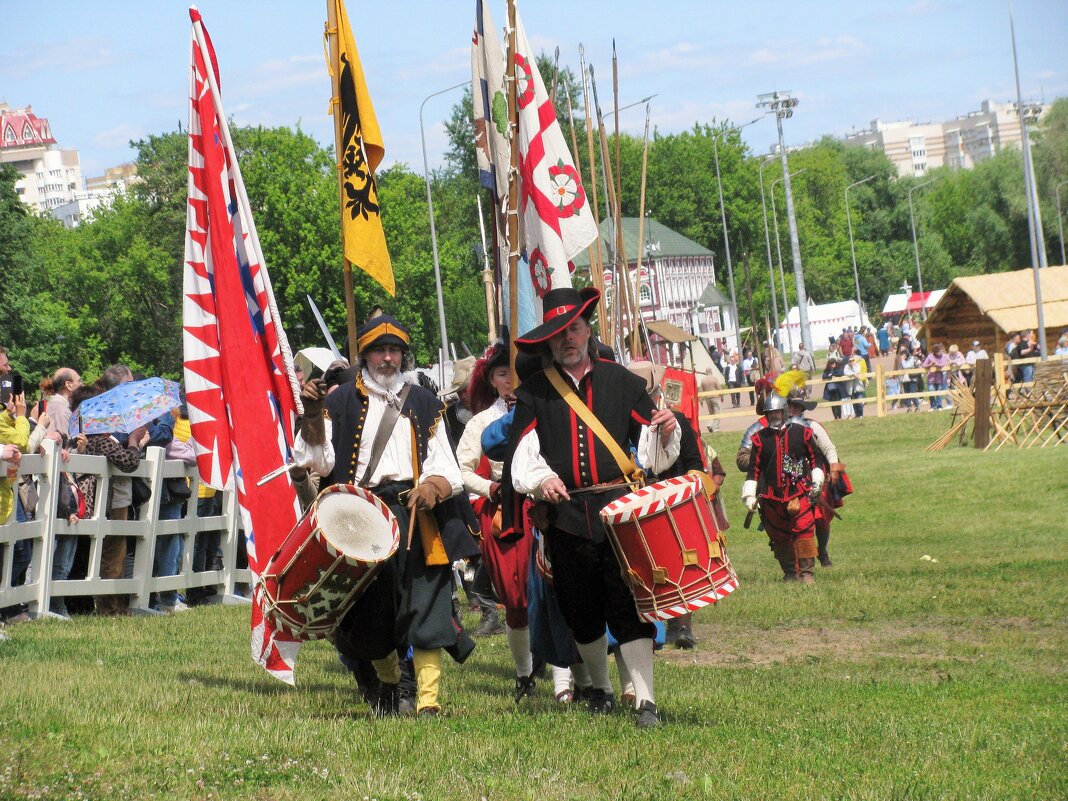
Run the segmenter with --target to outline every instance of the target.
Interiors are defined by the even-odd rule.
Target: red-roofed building
[[[63,150],[54,148],[56,143],[47,120],[36,115],[30,106],[23,108],[12,108],[5,103],[0,103],[0,164],[12,164],[24,178],[15,183],[16,192],[25,204],[42,213],[48,213],[74,199],[75,195],[82,191],[82,177],[78,150]]]

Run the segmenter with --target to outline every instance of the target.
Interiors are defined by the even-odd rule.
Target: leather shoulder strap
[[[400,415],[400,410],[406,401],[411,384],[406,383],[399,394],[397,407],[387,403],[384,414],[380,421],[373,443],[367,467],[357,486],[366,487],[380,460],[387,442],[391,437],[397,421]]]
[[[623,474],[628,477],[638,471],[637,466],[609,434],[601,422],[594,414],[581,400],[570,384],[560,373],[554,365],[545,371],[553,387],[590,429],[594,434],[608,449],[616,461]]]

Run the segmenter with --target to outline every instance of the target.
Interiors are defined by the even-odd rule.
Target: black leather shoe
[[[616,704],[614,695],[601,689],[593,688],[586,692],[588,711],[593,714],[611,714],[615,709]]]
[[[526,677],[516,676],[515,681],[514,701],[517,703],[524,697],[533,697],[535,693],[536,679],[533,674]]]
[[[498,611],[495,609],[484,613],[477,628],[474,632],[474,636],[481,637],[497,635],[505,631],[505,626],[501,623]]]
[[[382,683],[380,686],[371,706],[372,716],[379,717],[397,716],[399,707],[399,685]]]
[[[695,639],[692,632],[691,626],[687,624],[680,624],[676,633],[674,643],[676,648],[688,650],[693,648],[695,644]]]
[[[654,728],[660,726],[662,722],[656,705],[650,701],[644,701],[639,705],[636,726],[640,729],[645,729]]]

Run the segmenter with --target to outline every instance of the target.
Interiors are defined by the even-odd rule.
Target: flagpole
[[[614,182],[611,177],[611,165],[608,158],[607,141],[596,83],[594,67],[590,64],[588,68],[591,91],[593,95],[593,107],[596,118],[598,133],[598,147],[601,158],[601,169],[605,190],[606,221],[609,220],[611,251],[611,266],[613,278],[613,297],[608,316],[610,324],[606,337],[609,344],[615,344],[617,321],[619,313],[619,298],[620,290],[618,277],[616,224],[613,197]]]
[[[615,197],[617,228],[617,258],[620,258],[621,279],[624,284],[623,306],[626,310],[626,316],[632,328],[636,325],[634,319],[636,301],[631,295],[631,284],[626,256],[623,243],[622,220],[621,173],[621,149],[619,113],[618,74],[618,61],[615,41],[613,37],[612,48],[613,109],[615,140]]]
[[[519,250],[518,246],[519,226],[518,212],[519,198],[519,155],[516,65],[517,35],[516,9],[515,0],[508,0],[508,36],[505,80],[508,84],[507,97],[508,122],[510,130],[510,155],[507,221],[507,238],[509,274],[509,356],[513,377],[513,385],[518,387],[519,381],[515,368],[517,352],[515,340],[522,333],[518,329],[519,300],[518,295],[518,272]]]
[[[603,295],[603,273],[599,270],[594,257],[593,248],[595,242],[599,245],[600,234],[598,226],[596,239],[586,248],[590,264],[591,282],[596,289]],[[578,147],[573,110],[570,96],[568,93],[567,100],[569,121],[573,152],[580,183],[584,183]]]
[[[238,161],[235,156],[232,166],[236,183],[241,187],[241,191],[235,192],[243,220],[247,225],[247,231],[257,260],[261,268],[260,274],[267,292],[267,301],[274,322],[275,334],[287,373],[287,382],[291,389],[298,414],[303,413],[303,407],[300,397],[300,388],[297,384],[295,376],[293,357],[282,323],[281,316],[275,302],[272,286],[246,193]],[[236,153],[222,105],[221,95],[212,64],[208,63],[205,70],[219,124],[225,147],[232,153]],[[198,20],[193,22],[193,30],[199,47],[205,55],[209,52],[204,37],[202,23]]]
[[[640,193],[637,246],[638,250],[636,265],[634,294],[636,305],[636,320],[631,339],[631,352],[632,358],[636,358],[640,353],[641,343],[641,312],[640,303],[642,280],[641,276],[642,260],[644,253],[644,221],[649,141],[650,106],[647,102],[646,111]],[[652,358],[651,351],[648,358]]]
[[[476,196],[482,247],[483,267],[482,276],[486,295],[488,330],[488,342],[491,346],[496,338],[497,325],[496,318],[496,287],[493,272],[490,268],[486,239],[486,232],[480,193],[476,192]]]
[[[579,48],[584,100],[591,195],[591,206],[597,231],[597,235],[592,245],[591,258],[591,271],[596,277],[592,276],[595,285],[602,293],[597,303],[597,311],[601,338],[611,342],[611,323],[607,318],[605,313],[607,306],[604,299],[603,262],[601,251],[601,241],[593,131],[591,108],[584,57],[584,47],[580,44]]]
[[[335,0],[326,0],[327,12],[326,32],[329,50],[329,70],[331,77],[332,94],[330,108],[334,123],[335,141],[335,154],[337,165],[339,208],[339,223],[341,227],[341,237],[343,257],[344,290],[346,307],[348,348],[350,364],[355,364],[358,352],[356,333],[356,315],[354,295],[352,265],[344,255],[345,232],[342,218],[345,200],[343,166],[341,162],[343,149],[341,123],[338,112],[340,100],[339,75],[334,66],[339,63],[338,27]]]
[[[552,105],[555,113],[557,90],[559,71],[559,58],[560,50],[558,46],[555,49],[554,65],[549,96]]]

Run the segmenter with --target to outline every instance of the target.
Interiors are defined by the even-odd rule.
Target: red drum
[[[307,510],[267,564],[260,577],[264,613],[276,626],[301,639],[319,639],[329,636],[357,598],[370,583],[381,566],[396,552],[399,541],[399,525],[386,504],[367,490],[346,484],[327,486]]]
[[[626,495],[605,507],[601,513],[625,578],[633,592],[640,618],[650,622],[674,618],[718,601],[736,589],[738,581],[717,531],[713,511],[698,478],[687,475],[661,481]]]

